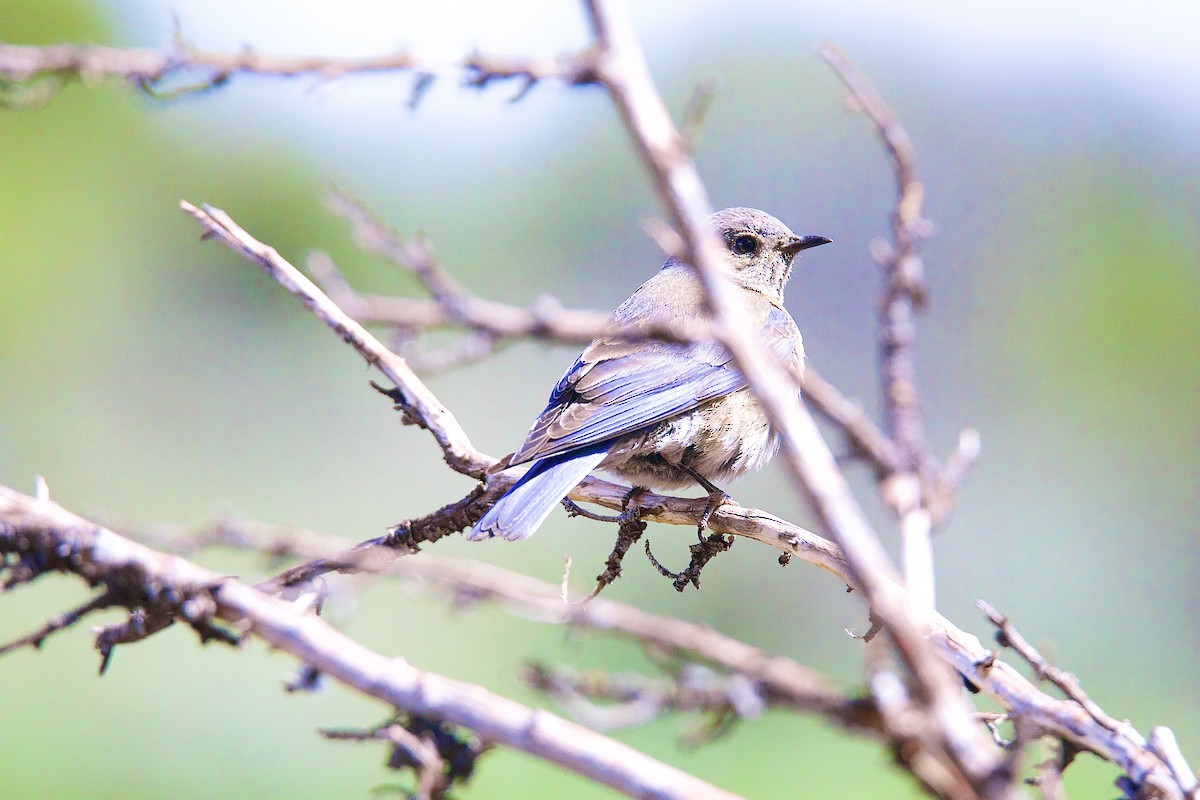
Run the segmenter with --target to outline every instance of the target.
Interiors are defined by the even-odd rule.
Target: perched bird
[[[647,488],[678,488],[696,483],[710,492],[709,514],[728,498],[715,484],[760,467],[775,454],[780,441],[724,346],[712,341],[684,344],[661,341],[599,337],[586,348],[554,388],[546,406],[507,465],[533,464],[465,536],[472,541],[499,536],[514,541],[531,536],[560,501],[593,469],[603,469]],[[783,304],[783,290],[797,252],[830,242],[822,236],[798,236],[768,213],[748,208],[731,208],[714,213],[707,222],[724,241],[723,261],[738,288],[738,296],[773,354],[800,372],[804,357],[801,335]],[[673,258],[617,308],[610,320],[614,328],[681,325],[702,316],[706,298],[693,267]]]

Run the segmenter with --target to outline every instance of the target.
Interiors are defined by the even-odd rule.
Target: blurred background
[[[1194,766],[1200,759],[1200,536],[1197,531],[1200,259],[1200,7],[1193,2],[1051,3],[796,4],[779,0],[736,10],[715,1],[639,3],[634,15],[660,88],[677,114],[702,80],[719,82],[696,156],[716,207],[751,204],[836,243],[807,254],[788,291],[814,367],[876,412],[874,309],[880,280],[866,245],[885,231],[893,190],[889,164],[864,118],[844,108],[844,90],[815,54],[820,40],[836,40],[875,82],[914,138],[936,235],[925,250],[933,306],[919,324],[919,368],[932,443],[945,454],[966,425],[980,430],[984,452],[936,549],[940,609],[962,627],[990,636],[973,602],[987,598],[1116,717],[1173,727]],[[389,74],[326,82],[240,77],[221,90],[163,103],[122,85],[69,86],[40,109],[0,111],[0,482],[28,493],[40,473],[65,507],[115,524],[200,523],[226,513],[313,528],[356,542],[467,493],[472,482],[446,471],[430,436],[402,426],[356,356],[259,271],[216,244],[199,243],[197,227],[176,209],[179,199],[215,204],[298,264],[311,248],[328,249],[360,289],[401,294],[419,291],[405,274],[354,251],[344,225],[321,207],[331,185],[358,195],[402,233],[427,232],[448,269],[477,293],[524,305],[540,294],[607,311],[631,292],[662,259],[639,225],[657,211],[624,133],[602,91],[544,86],[512,105],[513,85],[473,92],[441,79],[415,111],[407,107],[412,78]],[[0,660],[0,797],[360,797],[396,782],[379,747],[322,741],[314,728],[381,722],[384,710],[333,685],[318,695],[286,696],[280,680],[295,664],[254,644],[239,654],[174,630],[118,651],[103,681],[86,626]],[[451,59],[470,51],[559,54],[583,45],[588,31],[575,3],[469,3],[0,0],[0,41],[25,44],[85,43],[164,48],[174,27],[203,49],[325,54],[379,53],[406,47]],[[703,591],[678,594],[636,553],[607,596],[717,628],[860,685],[862,610],[828,575],[799,563],[782,570],[767,549],[744,543],[706,569]],[[515,675],[529,658],[621,671],[652,668],[633,646],[520,621],[489,608],[459,612],[383,581],[342,582],[327,616],[374,649],[538,704]],[[807,719],[772,713],[699,750],[679,745],[690,721],[666,720],[618,737],[731,790],[759,798],[919,795],[882,749]],[[430,378],[432,387],[487,453],[511,451],[574,351],[522,344],[485,363]],[[437,552],[480,558],[556,582],[569,553],[576,587],[585,590],[611,547],[611,531],[556,513],[535,538],[519,544],[440,541]],[[601,798],[611,793],[517,753],[489,754],[464,797]],[[0,641],[17,636],[87,596],[78,579],[49,578],[0,599]],[[813,517],[773,467],[735,486],[738,500],[813,526]],[[1116,770],[1084,755],[1066,776],[1073,797],[1112,797]],[[650,527],[657,557],[679,569],[686,561],[687,531]],[[269,568],[253,558],[212,551],[201,562],[251,579]],[[894,545],[863,469],[850,468],[861,497]]]

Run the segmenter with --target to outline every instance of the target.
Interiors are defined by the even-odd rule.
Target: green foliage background
[[[326,87],[248,78],[215,92],[162,103],[121,85],[68,86],[41,108],[0,111],[0,482],[26,491],[43,474],[61,504],[117,525],[162,520],[197,524],[226,512],[324,530],[353,542],[464,494],[470,482],[446,472],[429,437],[399,424],[355,356],[253,268],[217,245],[201,244],[177,200],[214,203],[297,263],[309,248],[328,249],[362,288],[411,294],[411,280],[353,250],[343,225],[320,207],[330,183],[361,196],[402,232],[427,231],[449,269],[477,292],[524,304],[546,292],[571,305],[611,308],[652,271],[659,258],[637,223],[656,211],[622,132],[601,92],[544,87],[512,107],[503,88],[475,94],[441,81],[418,111],[405,109],[406,78],[351,79]],[[973,600],[994,602],[1117,717],[1173,727],[1194,762],[1200,759],[1196,422],[1200,288],[1195,108],[1075,62],[948,70],[937,56],[851,36],[841,39],[898,111],[917,144],[936,236],[926,250],[934,307],[920,323],[920,365],[933,443],[946,453],[964,425],[980,429],[985,450],[950,527],[937,542],[940,608],[960,625],[987,635]],[[292,663],[253,644],[244,653],[197,645],[181,629],[117,651],[110,674],[100,681],[86,626],[0,660],[0,798],[360,797],[393,781],[377,748],[321,741],[316,726],[373,724],[382,710],[334,686],[317,696],[285,696],[279,682]],[[717,205],[756,205],[837,243],[807,256],[789,291],[814,366],[874,407],[873,305],[879,282],[865,244],[884,231],[891,194],[889,167],[863,120],[841,107],[842,90],[814,57],[819,32],[750,11],[745,22],[770,41],[747,56],[713,20],[644,33],[653,68],[676,111],[706,72],[722,78],[697,156]],[[866,626],[860,608],[823,574],[798,564],[782,571],[768,551],[744,544],[708,568],[703,591],[679,595],[636,559],[610,596],[726,631],[839,676],[850,687],[861,682],[859,645],[842,632]],[[515,679],[518,665],[531,657],[614,670],[653,669],[630,645],[538,626],[486,608],[459,613],[383,582],[339,583],[329,617],[377,650],[538,703]],[[618,734],[633,745],[752,798],[918,795],[876,744],[850,739],[813,720],[770,714],[699,750],[679,747],[677,720]],[[522,344],[494,360],[430,380],[483,450],[511,450],[572,352]],[[169,31],[169,10],[146,4],[140,28],[105,5],[2,0],[0,39],[12,43],[95,42],[157,46]],[[607,554],[607,532],[558,515],[529,543],[436,546],[557,581],[567,552],[581,587]],[[607,797],[610,793],[516,753],[488,756],[466,797]],[[49,578],[0,598],[0,640],[17,635],[87,596],[78,581]],[[774,470],[738,485],[738,499],[813,524]],[[1067,776],[1073,797],[1111,797],[1114,770],[1085,757]],[[252,577],[270,566],[229,553],[204,554],[207,565]],[[656,552],[671,564],[685,557],[680,531],[650,529]],[[853,473],[862,497],[873,503],[867,476]]]

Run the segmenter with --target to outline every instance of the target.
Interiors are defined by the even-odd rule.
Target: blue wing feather
[[[745,387],[745,376],[733,367],[725,347],[713,342],[696,343],[688,346],[600,341],[587,348],[554,388],[547,405],[511,462],[515,464],[570,452],[643,429]],[[783,310],[772,307],[762,328],[775,355],[783,359],[791,356],[800,337],[790,317]]]

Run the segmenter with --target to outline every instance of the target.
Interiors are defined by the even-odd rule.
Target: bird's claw
[[[623,498],[622,503],[622,512],[617,518],[624,521],[630,521],[640,519],[645,510],[641,508],[640,502],[634,502],[635,499],[640,501],[642,495],[649,494],[649,490],[644,487],[635,485],[630,488]]]
[[[708,492],[708,501],[704,511],[698,520],[698,536],[702,543],[705,539],[705,532],[714,513],[723,505],[728,504],[739,505],[736,500],[720,489],[715,489]]]

